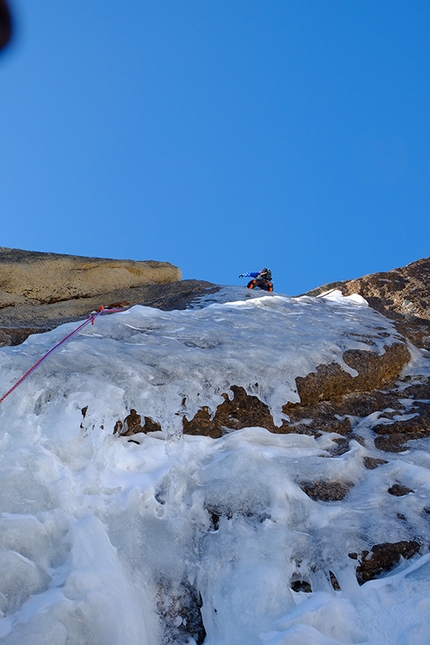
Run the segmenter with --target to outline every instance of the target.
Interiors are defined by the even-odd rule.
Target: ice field
[[[232,287],[197,302],[188,310],[167,312],[138,305],[123,313],[101,316],[53,354],[0,405],[0,643],[11,645],[161,645],[167,643],[217,645],[330,645],[364,643],[371,645],[428,645],[430,641],[430,555],[426,544],[421,554],[399,564],[392,572],[359,586],[355,574],[356,562],[347,555],[382,542],[412,539],[429,533],[430,514],[424,512],[430,493],[430,442],[412,442],[404,453],[380,453],[370,440],[366,420],[360,425],[364,444],[352,440],[349,451],[335,457],[329,452],[337,435],[277,435],[256,427],[227,433],[220,439],[182,435],[182,416],[191,419],[203,404],[214,411],[232,384],[240,386],[269,405],[277,425],[283,419],[282,404],[299,401],[294,378],[304,376],[321,364],[335,362],[356,375],[341,359],[347,349],[370,349],[381,353],[399,337],[391,322],[371,309],[359,296],[344,298],[337,292],[318,298],[293,298]],[[0,349],[0,389],[5,393],[38,359],[78,325],[78,321],[29,338],[23,345]],[[341,502],[313,501],[298,485],[304,479],[344,479],[355,485]],[[112,434],[117,420],[125,417],[132,408],[160,423],[165,431],[135,435],[136,442]],[[412,348],[411,374],[430,374],[429,353]],[[417,493],[388,501],[384,492],[399,477]],[[290,583],[297,573],[310,584],[313,592],[293,591]],[[373,470],[365,470],[363,456],[382,457],[389,462]],[[409,518],[406,524],[394,520],[401,510]],[[330,584],[330,570],[339,582],[339,591]]]

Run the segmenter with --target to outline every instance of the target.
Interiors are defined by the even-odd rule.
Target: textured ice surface
[[[155,645],[169,642],[194,644],[200,638],[181,595],[185,589],[200,607],[206,635],[205,645],[331,645],[345,643],[424,645],[430,641],[428,555],[403,563],[390,575],[359,587],[354,574],[355,563],[346,555],[380,542],[410,539],[428,532],[429,515],[423,512],[430,490],[428,443],[422,442],[422,449],[391,456],[389,463],[370,471],[363,467],[363,455],[381,456],[371,445],[352,442],[350,451],[333,459],[328,452],[335,436],[274,435],[260,428],[247,428],[218,439],[180,436],[181,414],[192,417],[200,404],[215,408],[231,384],[240,385],[269,404],[277,419],[286,400],[297,400],[295,376],[303,376],[323,362],[342,361],[343,351],[353,348],[381,350],[397,338],[392,325],[358,298],[341,298],[337,293],[319,299],[250,294],[246,289],[227,289],[187,311],[166,312],[138,306],[125,313],[100,318],[56,353],[5,401],[0,410],[0,641],[5,644],[34,645]],[[75,327],[67,324],[50,333],[31,337],[21,347],[0,349],[0,385],[5,392],[35,361]],[[163,423],[169,432],[139,436],[140,445],[112,436],[114,423],[132,408]],[[343,502],[313,502],[298,485],[308,479],[346,479],[355,485]],[[398,480],[417,493],[398,499],[385,493]],[[291,579],[298,575],[312,586],[311,594],[291,590]],[[418,351],[413,360],[420,373],[428,369],[428,357]],[[156,616],[161,604],[171,618],[169,633]],[[338,592],[330,584],[329,568],[342,586]],[[408,522],[398,523],[397,513],[406,515]]]
[[[166,312],[149,307],[135,306],[127,312],[98,318],[94,326],[89,326],[63,346],[40,367],[37,376],[26,382],[4,404],[5,408],[19,404],[19,423],[33,415],[42,423],[44,436],[58,435],[58,413],[62,420],[64,441],[68,436],[69,423],[75,426],[82,408],[88,406],[87,427],[103,425],[109,432],[117,418],[123,418],[133,408],[157,421],[172,435],[182,428],[182,415],[192,418],[203,404],[214,410],[223,401],[221,394],[229,393],[231,385],[243,386],[248,393],[256,395],[270,407],[276,423],[280,424],[284,403],[298,401],[295,378],[312,372],[319,364],[337,362],[353,376],[357,373],[344,363],[342,356],[347,349],[371,350],[381,353],[398,338],[393,325],[357,297],[342,298],[337,291],[324,298],[292,298],[271,294],[227,302],[227,295],[248,295],[249,289],[225,289],[221,293],[211,295],[223,301],[200,309]],[[0,351],[0,365],[5,391],[41,356],[73,329],[74,324],[66,324],[49,333],[32,337],[19,347]]]

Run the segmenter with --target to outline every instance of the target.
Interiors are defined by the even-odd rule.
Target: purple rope
[[[55,351],[63,344],[80,331],[90,323],[93,324],[98,316],[103,313],[114,313],[124,311],[124,309],[117,309],[107,310],[102,307],[98,310],[90,314],[88,318],[53,347],[43,356],[19,379],[0,399],[0,404],[22,383]]]

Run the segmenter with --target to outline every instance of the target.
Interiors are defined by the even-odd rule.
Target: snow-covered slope
[[[301,645],[355,643],[419,645],[430,642],[430,562],[427,553],[407,561],[387,576],[359,586],[354,572],[358,563],[347,555],[378,543],[411,540],[428,532],[429,514],[424,512],[430,484],[427,440],[370,471],[363,466],[363,456],[380,456],[362,428],[363,442],[352,441],[350,451],[333,458],[334,435],[274,435],[259,427],[229,433],[219,440],[181,435],[182,417],[192,418],[203,404],[214,411],[231,385],[241,386],[269,405],[276,423],[281,423],[283,403],[298,401],[295,378],[306,375],[321,364],[337,362],[354,376],[341,357],[348,348],[381,352],[399,338],[391,322],[369,308],[360,297],[291,298],[228,287],[190,310],[168,312],[137,306],[126,312],[98,318],[54,354],[1,404],[0,419],[0,641],[9,645],[81,645],[154,645],[165,643],[220,645]],[[22,346],[0,350],[0,384],[4,392],[37,360],[77,325],[67,324],[47,334],[30,337]],[[114,424],[133,408],[161,423],[166,433],[140,434],[133,443],[113,435]],[[354,485],[345,500],[326,503],[310,499],[298,484],[308,479],[345,480]],[[384,491],[399,478],[420,494],[387,500]],[[430,373],[426,352],[416,350],[409,370]],[[292,588],[294,578],[309,582],[310,593]],[[399,512],[409,517],[402,527],[396,517]]]

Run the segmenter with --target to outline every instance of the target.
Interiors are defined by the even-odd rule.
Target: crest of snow
[[[366,300],[362,296],[358,294],[352,294],[349,296],[344,296],[340,290],[333,289],[318,295],[317,297],[323,298],[331,301],[346,304],[354,303],[360,305],[367,306],[368,304]]]

